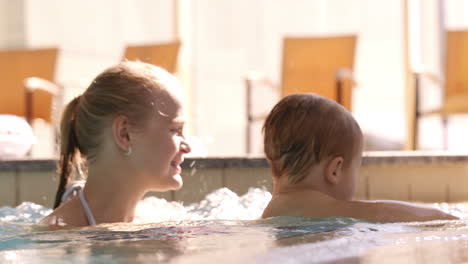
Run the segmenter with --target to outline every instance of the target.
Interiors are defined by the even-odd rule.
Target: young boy
[[[356,179],[361,162],[363,143],[363,137],[359,125],[348,111],[336,102],[314,94],[295,94],[283,98],[272,110],[268,116],[263,128],[264,136],[264,151],[272,169],[274,190],[271,201],[263,213],[263,218],[278,216],[335,217],[348,217],[377,222],[394,222],[427,221],[439,219],[458,219],[457,217],[447,214],[438,209],[393,201],[351,201],[354,195]]]

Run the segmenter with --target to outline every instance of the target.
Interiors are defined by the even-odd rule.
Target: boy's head
[[[287,96],[277,103],[268,116],[263,128],[264,136],[264,151],[272,167],[274,178],[287,177],[288,184],[296,184],[305,179],[316,165],[326,163],[327,180],[333,184],[335,169],[339,169],[341,174],[353,174],[342,179],[350,186],[336,195],[344,199],[350,199],[354,192],[354,175],[359,167],[360,159],[362,148],[362,134],[359,126],[350,113],[343,107],[334,101],[318,95],[309,94],[295,94]]]

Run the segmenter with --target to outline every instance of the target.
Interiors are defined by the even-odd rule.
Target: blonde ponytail
[[[60,152],[59,175],[59,183],[55,199],[54,209],[60,205],[62,196],[66,188],[69,183],[70,175],[72,173],[74,165],[76,153],[78,149],[78,144],[75,132],[75,119],[76,113],[79,103],[80,96],[75,98],[67,105],[65,109],[61,120],[60,129],[61,136],[60,143]]]

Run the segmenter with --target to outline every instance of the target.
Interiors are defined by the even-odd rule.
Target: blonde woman
[[[190,147],[184,138],[183,131],[185,121],[180,95],[180,87],[174,76],[159,67],[140,62],[123,62],[106,70],[97,76],[83,94],[75,98],[66,106],[61,122],[60,180],[53,212],[42,220],[42,224],[75,227],[114,222],[130,222],[134,219],[135,207],[146,192],[176,190],[182,186],[181,167],[185,154],[190,153]],[[71,175],[82,158],[85,165],[87,179],[84,187],[72,185]]]

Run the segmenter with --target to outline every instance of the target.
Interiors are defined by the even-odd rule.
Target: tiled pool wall
[[[420,202],[468,202],[468,155],[461,155],[442,153],[410,152],[371,152],[365,154],[359,174],[355,199],[391,199]],[[181,201],[187,204],[200,201],[209,193],[222,187],[226,187],[240,195],[246,193],[250,187],[264,187],[270,192],[272,188],[271,174],[266,160],[260,157],[250,158],[231,157],[229,158],[194,158],[186,159],[182,176],[184,180],[184,185],[180,190],[161,193],[153,192],[149,194],[172,201]],[[15,161],[0,161],[0,206],[15,206],[24,201],[28,201],[51,207],[53,202],[57,184],[56,175],[56,160],[17,160]]]

